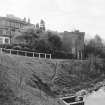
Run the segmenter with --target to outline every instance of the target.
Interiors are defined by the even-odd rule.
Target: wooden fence
[[[16,50],[12,49],[0,48],[0,51],[1,53],[12,54],[24,56],[31,57],[36,57],[40,59],[40,58],[51,59],[51,54],[43,53],[30,52],[28,51]]]

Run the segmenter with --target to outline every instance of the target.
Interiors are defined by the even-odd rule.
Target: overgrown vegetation
[[[32,27],[27,27],[23,30],[21,30],[21,33],[16,33],[17,35],[15,38],[18,42],[11,45],[1,45],[0,47],[5,47],[3,48],[22,50],[28,51],[32,51],[46,53],[51,53],[53,58],[71,59],[72,60],[64,61],[58,61],[56,62],[60,62],[55,64],[56,60],[54,61],[50,61],[44,60],[46,61],[36,60],[32,60],[28,61],[28,58],[22,59],[24,58],[18,58],[12,57],[9,60],[7,55],[6,54],[6,58],[1,57],[0,61],[5,65],[0,64],[0,104],[3,105],[32,105],[30,100],[26,97],[28,93],[34,94],[36,91],[36,94],[32,96],[36,98],[36,100],[35,101],[40,103],[34,104],[35,105],[39,104],[42,105],[54,105],[54,102],[56,97],[62,95],[73,94],[82,89],[87,89],[93,87],[97,83],[105,78],[105,46],[102,42],[102,39],[97,35],[92,39],[87,41],[87,44],[85,41],[84,54],[84,60],[73,60],[76,58],[71,54],[63,51],[62,46],[62,41],[57,32],[48,31],[46,32],[41,30],[45,30],[45,28],[35,29]],[[16,95],[16,92],[13,90],[16,90],[8,76],[11,76],[11,74],[18,78],[20,82],[19,85],[22,85],[23,90],[21,89],[20,93],[23,91],[27,91],[26,94],[25,99],[22,94],[21,96]],[[53,102],[50,104],[50,101],[46,104],[46,102],[51,98],[53,98]],[[14,63],[12,65],[11,60],[15,59]],[[42,102],[41,101],[41,97],[45,102],[45,103]],[[46,36],[43,39],[42,35]],[[10,68],[12,72],[8,71]],[[24,78],[25,75],[29,75],[27,76]],[[17,82],[15,79],[14,77],[15,82]],[[19,72],[19,68],[20,66],[20,70]],[[42,80],[45,79],[46,81]],[[24,86],[22,84],[23,82]]]
[[[94,85],[105,78],[105,72],[104,68],[105,68],[104,58],[102,58],[99,56],[92,53],[93,54],[89,54],[88,59],[83,61],[77,60],[73,60],[58,61],[58,59],[56,63],[56,60],[52,61],[42,60],[38,60],[21,57],[14,57],[6,55],[5,54],[2,58],[0,55],[0,60],[3,65],[4,63],[3,68],[1,64],[0,67],[0,71],[2,71],[0,77],[0,84],[3,80],[5,82],[6,80],[6,86],[2,88],[0,88],[1,94],[3,94],[4,99],[2,102],[2,97],[1,100],[2,104],[7,102],[8,103],[15,105],[15,104],[24,105],[31,105],[32,100],[29,100],[30,95],[27,98],[27,94],[35,94],[32,96],[36,103],[35,105],[39,104],[36,102],[40,102],[41,105],[45,104],[49,105],[50,101],[51,103],[50,99],[53,98],[54,100],[60,95],[64,95],[62,96],[69,94],[73,94],[82,89],[86,89],[96,86]],[[9,78],[7,74],[5,73],[8,73],[11,78],[11,74],[16,75],[13,79],[15,80],[16,76],[19,80],[21,74],[21,80],[25,80],[20,82],[26,85],[25,86],[23,85],[20,86],[24,89],[23,90],[19,89],[21,90],[20,93],[24,91],[24,92],[27,91],[25,96],[23,98],[23,95],[19,96],[17,96],[15,92],[16,90],[14,85],[12,86],[8,79]],[[8,71],[9,69],[11,70],[11,73],[9,73],[10,71]],[[7,101],[7,99],[10,100],[11,101]],[[52,104],[50,105],[54,105],[52,101]],[[3,78],[6,77],[7,77],[7,79]],[[3,75],[4,73],[6,76]],[[6,101],[3,101],[5,100],[6,98]],[[54,104],[56,105],[58,105],[58,104]],[[13,61],[11,60],[14,59]],[[19,68],[20,66],[20,70]]]
[[[6,72],[4,66],[3,68],[1,64],[0,66],[0,104],[3,105],[11,105],[9,104],[13,105],[14,103],[14,99],[15,95],[9,84],[9,82],[10,82],[8,78],[8,74]],[[1,70],[1,68],[2,68],[2,69]],[[4,71],[3,72],[3,70],[4,70]]]
[[[86,44],[85,42],[85,47],[84,52],[85,56],[84,54],[85,58],[87,58],[92,55],[102,58],[105,58],[105,50],[104,52],[105,47],[104,43],[103,43],[101,38],[97,35],[92,39],[88,40]]]
[[[33,52],[45,53],[49,53],[52,54],[52,58],[67,59],[75,58],[73,54],[65,52],[62,47],[62,43],[61,38],[59,35],[59,33],[52,31],[41,31],[41,29],[37,28],[36,29],[33,27],[24,27],[24,29],[20,30],[21,31],[14,34],[16,34],[13,38],[13,43],[10,45],[0,45],[0,47],[10,48],[18,50],[23,50]]]

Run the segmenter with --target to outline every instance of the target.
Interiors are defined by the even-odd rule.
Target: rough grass
[[[85,89],[89,87],[93,87],[93,85],[100,81],[104,78],[104,74],[103,77],[100,72],[101,68],[103,70],[102,65],[97,65],[97,69],[95,68],[94,67],[94,62],[92,63],[89,62],[91,61],[87,61],[67,60],[49,60],[33,58],[29,58],[20,56],[10,55],[6,55],[0,54],[0,72],[2,72],[3,76],[1,74],[0,78],[1,81],[6,80],[4,81],[8,84],[8,88],[12,91],[13,91],[13,95],[11,95],[12,99],[9,100],[12,100],[14,105],[16,104],[23,105],[50,105],[60,105],[64,104],[60,101],[59,101],[57,97],[58,97],[61,95],[63,96],[69,94],[73,94],[82,89]],[[98,63],[96,61],[95,64],[103,64],[102,63],[102,62],[98,60]],[[98,79],[97,77],[98,75]],[[14,99],[13,97],[14,95]]]
[[[54,95],[52,91],[52,94],[48,84],[50,84],[52,78],[54,74],[54,70],[53,69],[55,68],[53,63],[50,61],[35,59],[27,58],[18,56],[12,56],[0,54],[0,70],[2,73],[0,81],[4,81],[4,78],[5,80],[5,81],[9,86],[8,91],[10,87],[14,94],[14,98],[11,96],[13,103],[12,102],[11,104],[28,105],[50,105],[59,105],[64,104],[58,100]],[[33,84],[30,85],[33,75],[34,73],[34,87]],[[10,104],[9,102],[8,102],[7,101],[8,105]],[[4,76],[4,75],[8,74],[6,75],[8,76]],[[35,83],[36,80],[36,85]],[[6,80],[5,78],[6,77]]]

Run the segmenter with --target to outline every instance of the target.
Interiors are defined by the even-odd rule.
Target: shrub
[[[4,48],[11,49],[13,46],[14,45],[4,44],[0,44],[0,48]]]
[[[73,54],[60,51],[54,51],[52,54],[52,58],[63,59],[75,59],[74,55]]]

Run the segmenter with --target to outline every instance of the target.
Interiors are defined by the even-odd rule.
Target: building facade
[[[10,38],[5,36],[5,37],[0,36],[0,44],[10,44]]]
[[[12,38],[15,34],[15,32],[19,32],[21,28],[25,27],[26,26],[32,26],[34,25],[30,23],[30,19],[29,18],[27,22],[26,19],[27,18],[22,19],[15,17],[12,15],[8,15],[5,17],[0,17],[0,44],[10,44],[12,42]]]
[[[66,52],[74,54],[78,59],[82,59],[83,57],[84,43],[84,37],[85,33],[84,32],[80,32],[77,30],[78,31],[70,32],[65,32],[61,33],[62,37],[63,48]]]

